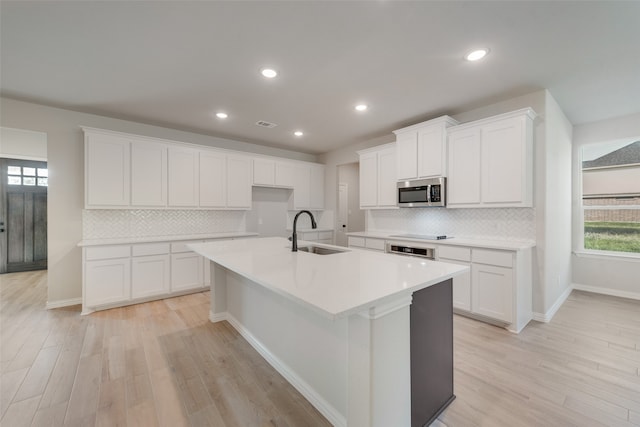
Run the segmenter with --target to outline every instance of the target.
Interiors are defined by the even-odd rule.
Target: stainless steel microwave
[[[397,183],[397,203],[399,207],[442,207],[446,206],[446,178],[440,176],[439,178],[423,179],[419,180],[401,181]]]

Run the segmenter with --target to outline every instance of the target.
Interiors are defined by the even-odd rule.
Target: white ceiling
[[[390,133],[395,129],[444,114],[453,113],[544,88],[549,89],[573,124],[577,124],[640,112],[640,1],[565,2],[561,1],[436,2],[426,1],[140,1],[1,1],[1,95],[71,109],[316,154]],[[462,55],[479,45],[491,48],[490,56],[478,63],[465,62]],[[281,73],[276,79],[266,80],[258,73],[263,66],[271,66]],[[353,106],[362,100],[371,106],[366,113],[355,113]],[[260,119],[279,124],[270,130],[253,124]],[[225,121],[214,118],[219,109],[230,114]],[[306,133],[301,139],[291,135],[298,128]]]

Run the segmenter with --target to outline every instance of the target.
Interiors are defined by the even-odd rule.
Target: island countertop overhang
[[[335,319],[359,313],[375,317],[410,303],[413,292],[459,275],[470,269],[465,266],[402,256],[351,249],[313,243],[313,245],[341,249],[345,252],[328,255],[319,255],[300,251],[292,253],[290,244],[285,238],[269,237],[193,244],[187,245],[194,251],[227,269],[331,319]],[[299,246],[304,246],[306,242],[300,242]]]

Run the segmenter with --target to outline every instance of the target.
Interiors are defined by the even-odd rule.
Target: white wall
[[[573,238],[572,277],[574,288],[607,294],[640,299],[640,259],[591,254],[583,253],[583,222],[581,204],[581,150],[586,145],[597,143],[627,139],[631,142],[640,138],[640,113],[591,123],[574,126],[572,149],[572,210]]]
[[[47,161],[47,134],[40,132],[36,132],[28,130],[0,127],[0,157],[27,160]]]
[[[252,192],[252,210],[246,213],[246,227],[247,231],[259,232],[260,236],[267,237],[277,236],[278,237],[286,237],[290,234],[286,232],[289,199],[292,194],[292,190],[279,188],[253,187]]]
[[[258,145],[116,119],[55,108],[3,98],[0,105],[0,126],[46,133],[48,146],[47,157],[49,172],[48,207],[48,303],[53,304],[62,304],[66,301],[77,300],[81,295],[81,251],[76,245],[82,238],[82,220],[84,185],[84,165],[83,134],[79,126],[87,126],[209,146],[276,156],[306,161],[315,161],[315,156],[291,151],[271,148]]]
[[[365,231],[365,216],[364,211],[360,210],[359,203],[359,162],[340,165],[337,169],[338,171],[338,183],[343,183],[347,184],[348,192],[348,232],[359,231]],[[337,224],[337,227],[341,227],[341,224]]]

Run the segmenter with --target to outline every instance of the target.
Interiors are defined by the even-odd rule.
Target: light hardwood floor
[[[0,426],[219,426],[325,426],[330,424],[244,341],[227,322],[208,323],[209,293],[201,293],[80,316],[80,307],[46,310],[46,272],[0,274]],[[533,322],[519,335],[457,315],[454,320],[455,354],[455,401],[438,419],[449,427],[496,426],[640,426],[640,302],[574,291],[549,325]]]

